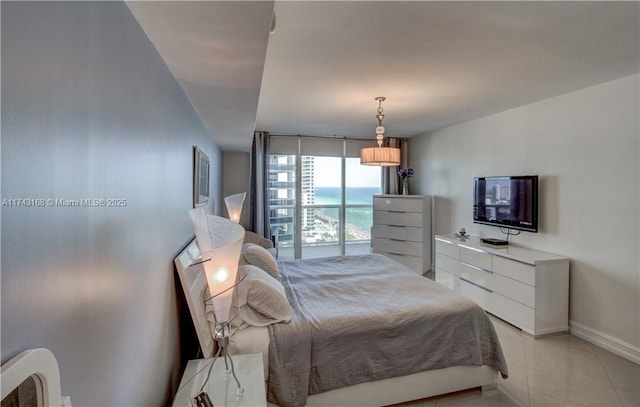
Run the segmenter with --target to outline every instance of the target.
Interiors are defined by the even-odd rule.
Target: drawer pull
[[[490,293],[493,293],[493,291],[478,284],[470,281],[464,278],[460,277],[459,276],[460,280],[461,280],[467,283],[482,289]]]
[[[400,242],[404,242],[407,240],[403,239],[399,239],[389,238],[390,241]]]
[[[390,227],[405,228],[407,227],[403,225],[387,225]]]
[[[388,210],[389,213],[405,213],[405,211],[398,211],[392,210]]]
[[[491,274],[493,274],[493,271],[487,270],[483,268],[473,265],[463,261],[460,261],[460,263],[464,264],[464,265],[479,271],[485,272]]]
[[[406,256],[405,254],[390,252],[387,253],[398,256],[404,256],[402,257]]]
[[[486,251],[471,247],[461,244],[459,244],[459,246],[464,248],[467,249],[481,253],[489,254]]]

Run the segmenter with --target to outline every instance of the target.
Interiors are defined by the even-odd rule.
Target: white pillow
[[[243,245],[242,256],[240,257],[244,260],[239,263],[242,264],[247,264],[255,266],[265,271],[274,278],[277,278],[279,270],[277,262],[271,253],[264,248],[258,245],[251,243]]]
[[[244,253],[247,248],[253,245],[257,245],[254,243],[244,243],[241,250],[241,254],[239,260],[239,266],[245,265],[249,264],[248,263],[244,257]]]
[[[238,282],[244,275],[244,278],[236,287],[234,295],[239,312],[239,316],[242,320],[250,325],[257,326],[265,326],[280,322],[287,322],[291,320],[293,312],[292,308],[287,299],[284,287],[278,280],[272,277],[264,271],[257,267],[252,265],[239,266],[238,274]]]

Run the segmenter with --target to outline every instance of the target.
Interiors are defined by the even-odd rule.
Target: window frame
[[[277,205],[277,208],[294,208],[293,221],[294,225],[293,250],[295,259],[301,259],[303,254],[303,226],[302,217],[305,209],[317,209],[321,208],[332,209],[338,209],[338,237],[339,255],[345,255],[347,249],[346,232],[346,213],[348,209],[357,208],[373,208],[373,200],[368,204],[347,204],[346,167],[346,158],[355,158],[354,152],[359,151],[360,146],[368,145],[367,141],[342,138],[341,155],[337,156],[327,153],[315,155],[310,150],[303,154],[303,145],[318,147],[322,145],[322,139],[326,140],[329,147],[320,150],[324,152],[336,152],[336,139],[310,136],[299,136],[295,137],[287,136],[271,136],[280,138],[276,143],[281,151],[269,151],[269,156],[275,155],[284,156],[293,156],[295,163],[295,193],[295,205]],[[325,156],[339,158],[341,167],[340,174],[340,204],[302,204],[302,180],[303,156]],[[271,159],[269,159],[267,172],[271,171]],[[382,171],[380,171],[380,191],[382,188]],[[269,214],[272,208],[268,198]],[[291,145],[297,141],[297,146]]]

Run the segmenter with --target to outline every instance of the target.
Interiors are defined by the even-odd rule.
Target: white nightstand
[[[242,397],[236,397],[236,383],[231,375],[226,379],[224,375],[225,367],[224,359],[220,358],[215,362],[208,381],[204,388],[211,399],[215,407],[231,406],[236,407],[267,407],[262,354],[257,354],[232,355],[236,374],[245,391]],[[191,407],[190,399],[201,391],[202,383],[206,380],[212,358],[204,359],[189,360],[179,386],[179,390],[173,402],[173,407]]]

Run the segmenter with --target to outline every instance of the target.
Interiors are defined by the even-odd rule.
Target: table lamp
[[[239,223],[241,217],[243,204],[246,197],[246,192],[243,192],[225,197],[224,199],[228,214],[230,220],[236,223]]]
[[[237,378],[234,370],[233,363],[226,350],[228,343],[228,337],[230,333],[230,320],[229,315],[231,306],[233,290],[238,283],[236,279],[239,259],[242,247],[245,230],[242,226],[225,218],[206,214],[203,208],[198,208],[188,211],[194,227],[197,242],[200,249],[202,264],[207,282],[210,297],[205,302],[212,304],[214,311],[216,326],[214,336],[218,344],[218,350],[216,356],[222,355],[228,368],[231,364],[231,372],[237,384],[237,395],[241,396],[244,391]]]

